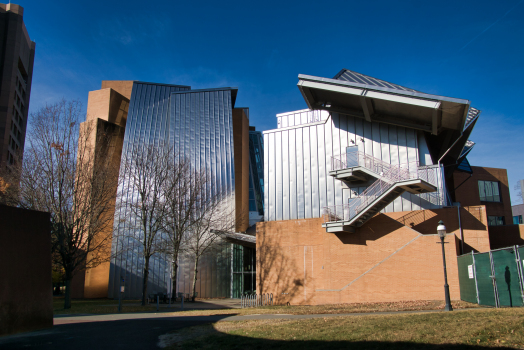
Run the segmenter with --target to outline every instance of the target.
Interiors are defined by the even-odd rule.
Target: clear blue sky
[[[305,103],[296,85],[298,73],[332,78],[342,67],[428,93],[466,99],[483,112],[471,137],[477,144],[468,158],[472,165],[507,168],[513,204],[519,202],[513,189],[518,179],[524,179],[524,121],[522,108],[524,73],[524,0],[434,1],[204,1],[52,1],[18,0],[25,9],[24,19],[31,38],[37,43],[30,112],[62,98],[81,100],[86,106],[88,91],[99,89],[102,80],[133,80],[190,85],[194,88],[230,86],[239,88],[237,105],[250,107],[251,124],[262,130],[277,128],[275,114],[305,108]]]

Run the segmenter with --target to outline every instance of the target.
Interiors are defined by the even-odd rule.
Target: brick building
[[[276,115],[278,128],[264,132],[265,223],[257,223],[257,292],[274,294],[278,303],[309,304],[440,299],[444,296],[442,258],[436,230],[438,221],[443,220],[447,228],[446,249],[451,299],[460,299],[456,256],[473,250],[483,252],[490,250],[490,228],[511,221],[511,214],[506,170],[470,166],[466,158],[475,144],[468,139],[480,114],[467,100],[427,94],[344,69],[332,79],[300,75],[298,85],[309,109]]]
[[[0,4],[0,43],[0,166],[3,167],[14,162],[17,152],[23,151],[24,147],[31,88],[35,50],[35,42],[31,41],[23,20],[24,9],[20,5],[11,4]]]

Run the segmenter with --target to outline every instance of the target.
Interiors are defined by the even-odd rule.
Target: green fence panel
[[[508,307],[523,306],[523,301],[521,293],[520,281],[519,276],[515,252],[513,248],[508,248],[510,249],[498,250],[492,252],[499,301],[499,305]]]
[[[490,276],[492,275],[490,257],[489,253],[483,253],[479,254],[475,254],[474,258],[475,260],[475,267],[477,282],[479,304],[482,305],[496,306],[494,289],[493,284],[492,278]]]
[[[520,256],[519,264],[520,268],[521,286],[524,291],[524,246],[520,246],[522,247],[518,247],[518,251]]]
[[[473,256],[470,254],[457,257],[458,270],[459,278],[460,294],[461,300],[466,301],[472,303],[477,303],[477,295],[475,279],[474,273],[474,269]]]

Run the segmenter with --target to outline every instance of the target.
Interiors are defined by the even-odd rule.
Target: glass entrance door
[[[233,249],[232,279],[233,283],[232,298],[239,298],[243,294],[256,292],[256,249],[234,244]]]

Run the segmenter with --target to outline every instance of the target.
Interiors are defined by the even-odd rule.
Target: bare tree
[[[71,308],[71,282],[75,273],[84,268],[94,267],[107,259],[108,254],[101,254],[102,250],[107,249],[112,233],[112,224],[118,178],[118,171],[108,159],[107,155],[114,151],[113,143],[114,135],[111,130],[105,130],[95,121],[87,122],[80,125],[82,119],[81,104],[77,101],[63,101],[43,107],[31,117],[32,124],[29,130],[23,160],[10,167],[12,176],[19,180],[16,193],[11,201],[21,207],[51,213],[52,245],[53,257],[63,268],[66,287],[64,308]]]
[[[164,144],[155,145],[151,144],[148,145],[132,145],[131,150],[126,153],[122,159],[121,170],[123,181],[119,195],[122,207],[121,216],[123,221],[127,222],[127,228],[124,235],[140,242],[142,246],[141,254],[144,258],[143,282],[142,291],[142,305],[146,304],[150,260],[153,255],[165,250],[165,245],[161,236],[164,227],[165,217],[168,207],[166,203],[165,191],[169,177],[173,176],[173,157],[168,146]]]
[[[211,190],[213,187],[208,175],[204,172],[195,171],[192,173],[195,204],[194,209],[191,215],[191,222],[186,236],[184,237],[183,248],[187,255],[194,259],[192,289],[192,297],[196,297],[196,284],[198,276],[198,267],[201,256],[209,251],[225,234],[234,230],[235,226],[235,208],[233,198],[229,195],[215,190],[213,194]]]
[[[170,258],[172,266],[172,271],[171,275],[172,281],[172,297],[175,295],[177,286],[178,256],[181,250],[181,245],[184,239],[188,234],[194,222],[194,217],[200,202],[199,197],[202,192],[205,185],[205,177],[191,171],[191,164],[186,158],[180,158],[173,166],[164,188],[164,194],[166,209],[163,225],[163,229],[165,233],[164,251]]]
[[[517,198],[518,196],[524,205],[524,188],[522,187],[524,182],[524,180],[518,180],[516,186],[515,184],[514,190],[517,191]]]

